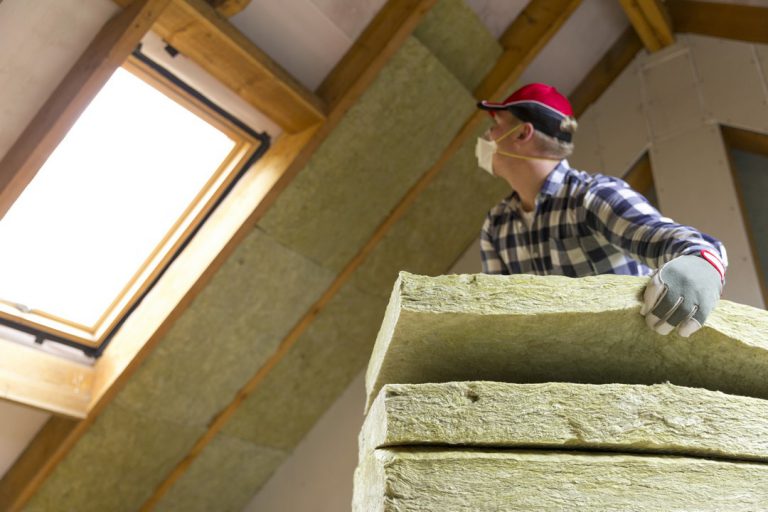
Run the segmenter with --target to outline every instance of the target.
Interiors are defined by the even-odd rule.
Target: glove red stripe
[[[724,278],[725,268],[720,258],[712,252],[708,250],[700,250],[700,256],[713,266],[719,274],[721,279],[721,283],[724,282]]]

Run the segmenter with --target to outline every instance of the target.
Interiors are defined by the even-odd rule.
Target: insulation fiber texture
[[[520,447],[584,449],[588,450],[655,453],[675,453],[683,455],[768,461],[768,400],[730,395],[703,389],[661,384],[651,386],[618,384],[600,385],[563,383],[519,384],[492,382],[453,382],[436,384],[388,384],[382,389],[367,416],[360,437],[361,459],[377,448],[399,446],[450,445],[508,448]]]
[[[384,384],[482,380],[524,383],[560,381],[599,384],[611,383],[650,384],[666,382],[761,398],[768,398],[768,311],[721,300],[703,328],[689,338],[659,335],[649,330],[639,312],[646,278],[607,275],[576,279],[558,276],[530,276],[451,275],[431,278],[402,272],[396,283],[365,375],[369,406]]]
[[[668,456],[644,456],[589,453],[441,450],[399,448],[375,450],[357,470],[353,512],[440,512],[469,510],[476,511],[592,510],[609,511],[752,511],[768,509],[768,465],[743,462],[731,462]]]

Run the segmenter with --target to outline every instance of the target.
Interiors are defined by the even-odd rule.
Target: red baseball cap
[[[495,111],[504,110],[511,111],[519,120],[532,123],[536,129],[551,136],[556,137],[567,142],[571,141],[571,133],[561,129],[562,120],[573,118],[573,111],[568,99],[554,87],[543,83],[532,83],[522,87],[514,92],[502,102],[481,101],[477,104],[478,108],[489,111],[492,116]]]

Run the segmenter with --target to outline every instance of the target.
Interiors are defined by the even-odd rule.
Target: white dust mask
[[[505,138],[514,132],[522,126],[522,124],[518,124],[500,137],[494,140],[489,140],[483,137],[478,137],[476,145],[476,157],[480,168],[488,172],[489,174],[494,175],[493,166],[493,155],[498,152],[497,142]],[[503,155],[507,153],[499,153]]]
[[[494,174],[493,169],[493,156],[497,150],[497,145],[495,141],[489,140],[482,137],[478,137],[475,152],[479,167],[492,175]]]

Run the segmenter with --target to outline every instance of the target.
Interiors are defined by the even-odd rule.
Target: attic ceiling
[[[484,118],[477,116],[474,105],[478,91],[493,91],[496,97],[519,82],[548,81],[570,94],[628,26],[626,14],[614,0],[561,1],[440,0],[431,7],[354,103],[334,122],[300,170],[256,221],[136,368],[128,370],[98,412],[78,423],[54,418],[0,484],[0,503],[24,503],[24,510],[241,510],[367,362],[397,270],[434,275],[446,272],[474,239],[487,208],[507,192],[504,185],[475,170],[474,137],[484,129]],[[315,91],[385,5],[384,1],[319,0],[253,1],[230,21],[307,88]],[[4,152],[52,88],[38,87],[23,107],[4,107],[19,129],[0,146]],[[115,9],[109,1],[90,0],[74,9],[94,31]],[[24,11],[20,0],[5,0],[0,7],[0,43],[4,25],[25,14],[50,22],[47,13]],[[29,454],[57,427],[67,431],[59,451],[47,450],[34,469]],[[3,80],[22,93],[7,68]],[[61,78],[67,66],[50,73]]]

